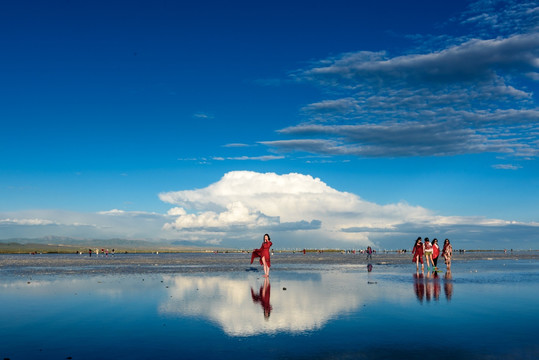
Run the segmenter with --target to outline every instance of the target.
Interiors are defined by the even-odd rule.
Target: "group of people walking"
[[[425,237],[423,244],[422,238],[419,236],[416,240],[412,251],[413,257],[412,261],[416,263],[416,270],[419,270],[419,263],[421,263],[421,270],[424,270],[424,257],[426,260],[428,270],[438,270],[438,260],[441,255],[444,259],[447,268],[450,272],[452,253],[452,247],[449,239],[445,239],[445,240],[441,251],[437,240],[435,237],[430,243],[429,237]],[[272,245],[269,234],[265,234],[261,248],[253,250],[251,258],[251,264],[253,263],[254,259],[259,258],[260,264],[263,266],[265,278],[269,277],[270,267],[271,267],[270,256],[270,248]],[[369,246],[368,258],[372,258],[372,250]]]
[[[432,265],[432,270],[438,270],[437,264],[440,253],[444,260],[448,270],[451,266],[452,248],[449,239],[445,239],[443,247],[441,251],[436,238],[433,239],[431,243],[428,237],[425,237],[423,244],[421,236],[416,239],[412,252],[413,256],[413,260],[416,264],[416,270],[419,270],[419,263],[421,263],[421,270],[424,271],[424,262],[423,257],[425,257],[427,265],[427,269],[430,270]]]

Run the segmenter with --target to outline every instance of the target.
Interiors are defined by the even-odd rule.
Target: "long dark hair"
[[[264,234],[264,238],[263,236],[264,242],[265,240],[266,235],[268,237],[268,241],[272,240],[271,239],[269,235],[270,234]]]
[[[443,251],[445,251],[445,250],[450,243],[449,239],[446,238],[444,241]]]

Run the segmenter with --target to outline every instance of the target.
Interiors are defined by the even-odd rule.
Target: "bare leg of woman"
[[[269,277],[269,268],[266,262],[266,261],[265,257],[262,257],[263,266],[265,275],[263,276],[265,277]]]

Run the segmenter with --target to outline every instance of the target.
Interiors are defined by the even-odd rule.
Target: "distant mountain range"
[[[170,251],[218,249],[223,249],[218,246],[202,246],[198,243],[189,241],[179,240],[157,240],[155,241],[117,238],[107,239],[82,239],[67,237],[48,236],[39,238],[13,238],[0,240],[0,250],[4,252],[19,251],[25,252],[34,248],[40,251],[53,251],[55,250],[64,252],[68,251],[85,250],[89,248],[113,248],[119,251],[137,250],[158,251],[170,250]]]

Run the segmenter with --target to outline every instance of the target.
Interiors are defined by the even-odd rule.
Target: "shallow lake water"
[[[416,273],[414,264],[323,264],[274,266],[269,280],[264,279],[258,267],[245,266],[243,270],[175,272],[80,274],[0,271],[0,358],[17,359],[200,359],[281,359],[389,359],[393,358],[440,359],[535,359],[539,357],[539,347],[536,339],[539,320],[539,262],[535,260],[496,260],[455,261],[451,273]]]

